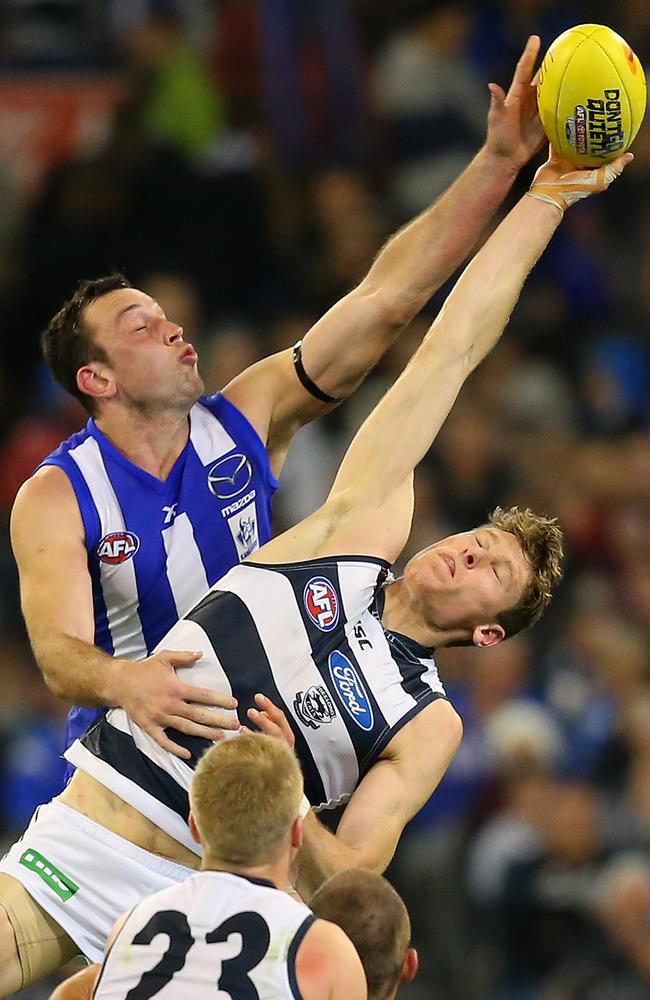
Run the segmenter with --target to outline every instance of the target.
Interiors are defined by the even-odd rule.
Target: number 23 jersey
[[[216,996],[235,1000],[245,997],[251,1000],[292,1000],[300,996],[295,973],[295,959],[299,946],[314,920],[310,910],[266,880],[210,870],[197,873],[181,883],[150,896],[132,910],[106,956],[94,995],[95,1000],[146,1000],[157,995],[207,1000]]]

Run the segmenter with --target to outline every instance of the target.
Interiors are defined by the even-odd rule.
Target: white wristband
[[[303,795],[299,807],[299,813],[298,813],[301,818],[304,818],[311,809],[311,805],[309,801],[303,793]]]

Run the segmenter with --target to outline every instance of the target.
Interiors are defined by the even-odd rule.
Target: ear
[[[505,638],[505,631],[500,624],[493,624],[477,626],[473,631],[472,636],[473,644],[478,647],[485,648],[496,645]]]
[[[190,811],[188,822],[189,827],[191,835],[194,840],[198,845],[202,843],[199,831],[193,816]]]
[[[101,399],[113,398],[117,392],[117,388],[112,370],[105,365],[92,362],[88,365],[84,366],[77,371],[76,379],[77,385],[81,392],[94,398]]]
[[[303,818],[299,816],[294,819],[292,824],[290,833],[291,835],[291,846],[295,851],[299,850],[303,842]]]
[[[412,981],[415,977],[419,968],[419,958],[417,950],[412,947],[408,947],[403,960],[400,978],[400,983],[407,983]]]

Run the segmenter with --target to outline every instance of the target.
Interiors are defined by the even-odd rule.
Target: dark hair
[[[79,389],[76,378],[78,370],[91,361],[109,362],[107,354],[93,339],[91,332],[83,319],[83,311],[88,305],[104,295],[119,289],[132,287],[126,277],[117,272],[105,277],[81,281],[74,293],[50,321],[40,338],[43,356],[54,377],[59,384],[81,402],[85,409],[92,415],[96,409],[94,399]]]
[[[338,873],[327,880],[311,898],[309,905],[316,916],[336,924],[347,934],[358,952],[367,979],[369,1000],[381,1000],[392,995],[400,979],[405,954],[409,944],[411,931],[409,915],[401,898],[383,876],[364,869],[349,869]]]

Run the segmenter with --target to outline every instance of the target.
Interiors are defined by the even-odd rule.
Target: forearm
[[[408,322],[468,256],[479,237],[509,191],[518,173],[518,167],[506,158],[498,156],[483,148],[451,187],[432,205],[390,239],[378,256],[366,279],[367,286],[381,290],[383,300],[401,324]]]
[[[319,387],[336,398],[345,398],[377,363],[402,329],[464,260],[513,183],[517,170],[507,158],[499,157],[483,149],[460,177],[440,199],[391,238],[381,251],[361,284],[338,303],[315,326],[304,339],[303,358],[306,371]]]
[[[31,636],[34,655],[48,685],[55,695],[74,704],[89,707],[112,707],[120,704],[119,693],[124,661],[112,657],[88,642],[60,632],[54,632],[38,638]]]
[[[561,219],[561,212],[555,207],[524,196],[465,270],[418,350],[401,376],[366,421],[349,448],[332,491],[351,488],[380,504],[397,482],[402,482],[418,464],[433,442],[466,378],[497,342],[503,331],[529,272],[549,241]]]
[[[310,811],[305,818],[303,825],[303,841],[294,864],[293,872],[294,884],[301,898],[308,903],[315,891],[331,876],[339,871],[356,867],[365,867],[361,852],[345,845],[320,822],[314,813]]]

